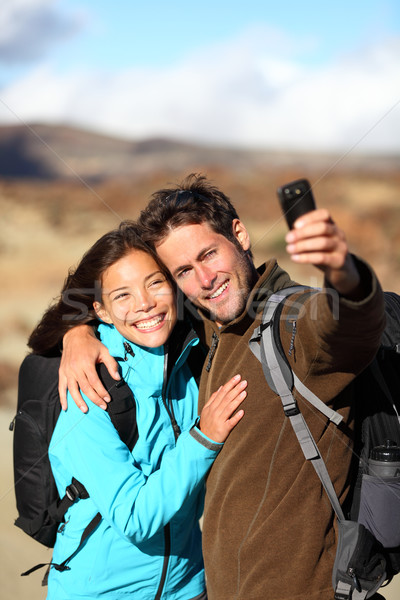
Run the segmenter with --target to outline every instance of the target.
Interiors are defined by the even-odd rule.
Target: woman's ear
[[[238,219],[234,219],[232,223],[233,233],[234,236],[238,241],[241,246],[245,252],[250,249],[250,237],[248,232],[246,228],[242,222]]]
[[[112,324],[112,321],[109,315],[109,314],[105,308],[100,302],[96,301],[93,303],[93,307],[95,311],[95,312],[99,319],[108,324]]]

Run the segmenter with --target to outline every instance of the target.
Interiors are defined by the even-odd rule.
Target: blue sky
[[[302,54],[305,61],[320,62],[330,59],[345,49],[356,49],[359,45],[367,44],[372,36],[376,38],[398,33],[400,28],[400,12],[399,3],[367,0],[359,1],[343,0],[332,2],[288,0],[284,2],[263,0],[236,1],[228,0],[204,0],[200,2],[159,0],[144,2],[128,0],[85,2],[68,0],[64,7],[88,10],[88,29],[76,41],[74,60],[83,56],[93,66],[101,64],[106,67],[137,65],[165,65],[179,60],[184,53],[200,50],[211,44],[227,42],[246,29],[264,25],[287,37],[287,43],[304,45]]]
[[[205,0],[201,2],[148,0],[2,0],[0,7],[0,123],[34,122],[67,123],[114,135],[136,139],[152,136],[165,136],[204,143],[250,147],[332,150],[346,151],[354,147],[362,151],[400,153],[400,3],[396,0],[340,0],[330,3],[318,1]]]

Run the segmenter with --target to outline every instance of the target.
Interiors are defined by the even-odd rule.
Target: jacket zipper
[[[158,589],[154,600],[160,600],[166,580],[167,572],[171,550],[171,543],[170,524],[168,523],[164,527],[164,532],[165,552],[164,557],[161,577]]]
[[[165,348],[163,376],[162,400],[171,422],[176,442],[181,432],[180,428],[176,420],[173,409],[172,402],[170,406],[168,403],[167,392],[168,354],[168,347],[166,344]],[[170,525],[168,522],[164,527],[164,541],[165,547],[163,564],[160,582],[155,598],[155,600],[160,600],[165,585],[171,550],[171,536]]]
[[[294,320],[292,322],[292,333],[289,350],[288,353],[289,356],[292,356],[294,350],[294,346],[295,338],[297,331],[297,322],[298,321]]]
[[[172,402],[169,406],[166,390],[167,390],[167,384],[168,362],[168,348],[166,344],[165,349],[163,375],[162,401],[165,407],[169,416],[174,433],[175,441],[176,442],[181,432],[180,428],[176,420],[173,409]]]
[[[206,371],[209,372],[211,368],[212,362],[219,342],[219,338],[217,334],[213,332],[212,336],[210,349],[208,355],[208,362],[206,367]]]

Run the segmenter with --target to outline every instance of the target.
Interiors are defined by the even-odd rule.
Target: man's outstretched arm
[[[104,363],[113,378],[119,380],[118,365],[107,349],[96,337],[93,328],[88,325],[79,325],[70,329],[63,337],[63,349],[59,373],[59,389],[60,399],[63,410],[67,409],[67,388],[77,405],[83,412],[87,412],[87,406],[81,395],[81,391],[87,395],[90,400],[105,410],[110,397],[100,380],[96,370],[96,364]]]

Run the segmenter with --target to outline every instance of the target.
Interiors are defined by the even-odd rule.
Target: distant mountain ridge
[[[331,165],[340,160],[339,156],[331,154],[235,149],[200,145],[162,138],[154,138],[138,141],[130,141],[62,125],[29,124],[21,125],[0,126],[0,177],[9,178],[58,179],[85,178],[85,180],[100,180],[112,177],[126,177],[153,172],[159,170],[175,172],[190,169],[203,169],[210,165],[232,168],[260,167],[271,168],[307,164],[321,167]],[[382,170],[388,169],[398,165],[398,157],[383,157],[361,156],[353,153],[342,161],[342,167]]]

